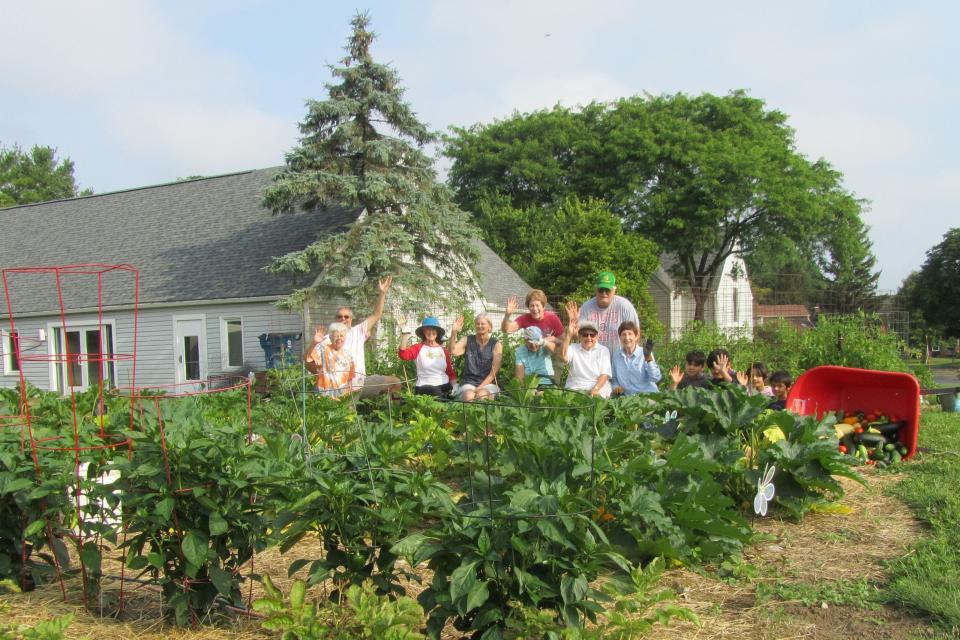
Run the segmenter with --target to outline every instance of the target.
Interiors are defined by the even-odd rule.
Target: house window
[[[244,360],[243,349],[243,335],[242,318],[221,318],[221,363],[224,370],[242,368]]]
[[[56,326],[51,327],[52,339],[50,343],[51,354],[53,358],[53,384],[56,389],[64,393],[70,390],[81,390],[100,385],[110,387],[114,385],[115,377],[113,324],[101,325],[71,325],[64,331],[64,327]]]
[[[734,325],[739,325],[738,291],[737,288],[733,288],[733,293],[732,303],[733,311],[733,321]]]
[[[18,356],[17,343],[18,332],[0,332],[2,339],[3,366],[5,374],[13,374],[20,372],[20,364]]]

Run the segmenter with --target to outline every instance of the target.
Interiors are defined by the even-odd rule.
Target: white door
[[[206,347],[204,337],[205,320],[201,318],[175,318],[175,340],[176,384],[185,386],[180,390],[186,390],[191,388],[191,383],[197,383],[193,388],[199,390],[201,382],[206,378]]]

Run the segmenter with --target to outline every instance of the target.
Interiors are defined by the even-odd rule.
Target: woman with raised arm
[[[560,350],[560,358],[570,366],[565,388],[584,392],[596,397],[609,398],[612,390],[609,380],[612,374],[610,353],[606,347],[598,343],[598,328],[592,321],[580,319],[577,303],[570,301],[566,306],[569,322],[568,328],[564,335]],[[570,344],[574,336],[579,337],[579,343]]]
[[[307,368],[316,375],[316,389],[318,393],[332,397],[341,398],[347,396],[354,390],[351,383],[355,375],[355,364],[352,357],[344,347],[349,328],[343,323],[333,322],[326,331],[321,325],[316,329],[313,342],[304,358]],[[329,331],[329,341],[323,340]]]

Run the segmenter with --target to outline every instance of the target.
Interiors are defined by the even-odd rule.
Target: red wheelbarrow
[[[819,418],[829,412],[843,411],[846,416],[859,411],[867,413],[877,413],[888,416],[891,422],[903,421],[904,425],[899,429],[897,439],[908,449],[904,459],[912,458],[916,450],[920,411],[920,388],[916,378],[909,374],[832,366],[820,366],[809,370],[799,377],[789,392],[786,408],[800,415],[815,415]]]

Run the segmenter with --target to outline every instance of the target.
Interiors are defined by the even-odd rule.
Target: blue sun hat
[[[543,345],[544,341],[541,329],[536,326],[529,326],[524,329],[524,338],[526,342],[539,346]]]
[[[437,342],[442,342],[445,332],[444,328],[442,327],[438,318],[432,316],[428,316],[423,319],[421,326],[416,329],[415,332],[419,339],[423,342],[424,338],[423,330],[428,327],[436,329],[438,333]]]

